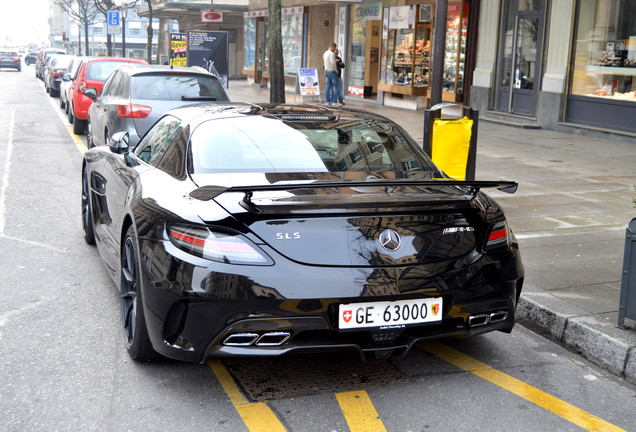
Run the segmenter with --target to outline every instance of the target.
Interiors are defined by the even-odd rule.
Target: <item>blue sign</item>
[[[111,26],[119,26],[121,25],[120,20],[120,11],[108,11],[108,25]]]

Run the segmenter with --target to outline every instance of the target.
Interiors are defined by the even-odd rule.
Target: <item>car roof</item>
[[[155,73],[185,73],[190,74],[205,75],[216,78],[217,77],[204,69],[200,68],[174,66],[160,65],[135,65],[125,64],[118,67],[118,69],[132,76],[137,75]]]
[[[110,61],[114,61],[131,63],[142,64],[147,64],[147,60],[135,58],[119,57],[104,57],[100,56],[98,57],[85,57],[84,62],[89,62]]]

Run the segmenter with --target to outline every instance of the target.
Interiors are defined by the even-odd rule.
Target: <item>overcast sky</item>
[[[0,0],[0,46],[16,46],[25,45],[29,43],[34,43],[38,44],[48,39],[49,28],[48,27],[48,0]]]

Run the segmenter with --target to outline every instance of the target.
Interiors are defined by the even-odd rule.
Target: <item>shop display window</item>
[[[255,59],[256,37],[256,19],[254,18],[244,19],[244,40],[243,45],[244,65],[244,69],[254,69]]]
[[[384,54],[382,61],[382,79],[378,89],[392,92],[413,95],[425,95],[429,84],[431,60],[431,23],[415,23],[415,6],[399,6],[390,8],[387,31],[385,33],[386,39],[383,43]]]
[[[636,0],[621,0],[617,1],[601,0],[581,0],[578,8],[576,38],[573,56],[574,60],[572,73],[571,94],[609,100],[636,102],[636,41]]]
[[[466,50],[467,32],[467,23],[468,21],[467,10],[461,1],[459,2],[449,2],[447,17],[447,28],[443,78],[443,91],[461,94],[463,91],[464,70]]]

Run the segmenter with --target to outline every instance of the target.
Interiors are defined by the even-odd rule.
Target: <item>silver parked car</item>
[[[84,94],[94,100],[89,110],[87,135],[89,147],[106,144],[114,133],[122,131],[128,132],[130,139],[130,147],[134,146],[152,125],[166,112],[177,107],[198,102],[226,102],[230,100],[217,77],[201,68],[177,67],[152,65],[144,66],[123,65],[114,71],[105,83],[100,95],[92,88],[85,89]]]

